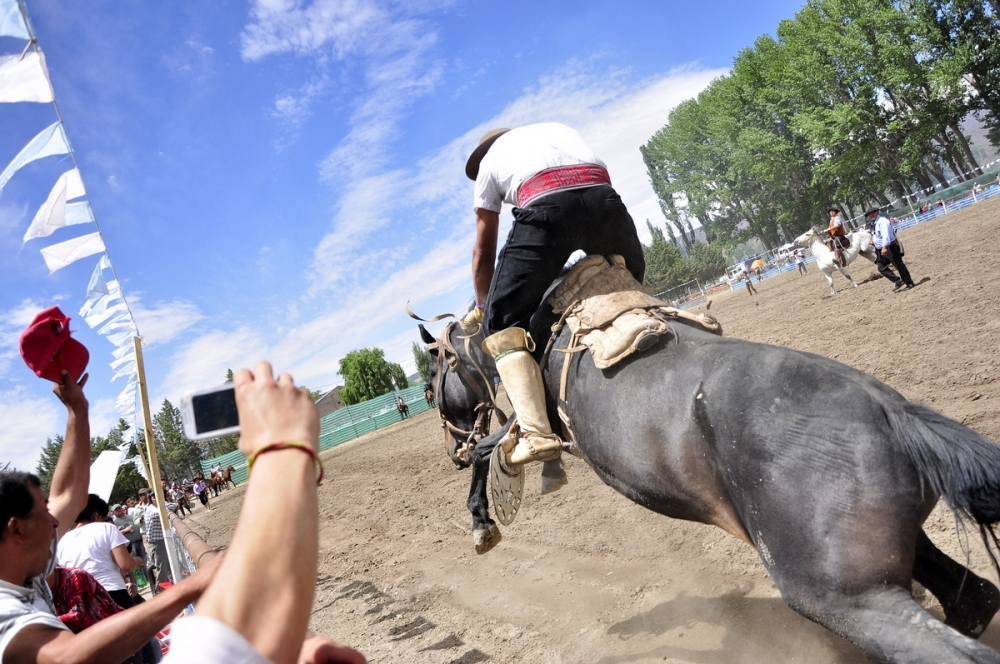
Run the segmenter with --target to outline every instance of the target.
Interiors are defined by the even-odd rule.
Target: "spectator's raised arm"
[[[232,629],[260,654],[278,664],[294,664],[302,654],[302,661],[364,663],[364,658],[354,650],[323,639],[311,639],[303,646],[314,595],[318,550],[317,459],[319,418],[307,391],[296,387],[287,373],[274,380],[270,364],[261,361],[252,373],[245,369],[235,373],[234,382],[241,429],[240,450],[251,459],[252,469],[242,511],[224,563],[198,605],[194,619],[186,619],[175,626],[172,657],[176,651],[179,662],[185,658],[184,652],[196,653],[213,629],[225,639]]]
[[[62,370],[60,383],[55,384],[53,391],[66,407],[68,415],[64,442],[52,477],[49,494],[49,512],[59,520],[58,537],[62,536],[73,524],[76,517],[86,506],[90,479],[90,442],[89,405],[83,390],[90,374],[84,374],[78,382],[74,381],[67,370]]]

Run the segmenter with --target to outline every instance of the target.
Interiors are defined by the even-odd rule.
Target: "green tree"
[[[426,347],[421,345],[416,342],[412,342],[412,350],[417,370],[422,382],[426,384],[429,382],[430,369],[433,363],[433,359],[431,354]]]
[[[197,444],[189,440],[184,433],[180,410],[172,405],[168,400],[164,400],[160,410],[153,418],[154,439],[158,449],[159,462],[163,470],[162,477],[172,479],[186,475],[191,477],[200,467],[202,451]]]
[[[50,489],[51,481],[64,441],[63,435],[58,435],[47,439],[40,456],[35,474],[40,478],[43,489],[47,494]]]
[[[695,244],[689,256],[684,259],[687,264],[687,271],[693,278],[698,279],[703,286],[724,275],[727,267],[727,262],[723,246],[719,243],[708,244],[700,243]]]
[[[346,406],[371,399],[394,390],[409,387],[405,373],[400,365],[385,360],[383,349],[373,348],[365,348],[349,352],[339,363],[339,372],[346,382],[341,396]]]
[[[659,292],[672,287],[689,279],[680,249],[675,243],[666,240],[662,231],[647,221],[648,227],[652,237],[651,245],[643,247],[646,266],[645,284],[655,292]]]

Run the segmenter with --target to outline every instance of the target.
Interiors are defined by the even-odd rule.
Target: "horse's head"
[[[445,437],[445,449],[458,469],[468,468],[472,461],[472,452],[478,442],[489,433],[491,414],[495,411],[502,426],[507,418],[495,405],[494,379],[497,375],[493,361],[481,349],[482,331],[470,336],[463,336],[461,326],[452,322],[444,331],[440,339],[435,339],[422,325],[418,326],[422,338],[434,360],[430,368],[428,384],[433,392]]]
[[[813,228],[793,240],[793,244],[805,247],[809,246],[817,235],[817,230]]]

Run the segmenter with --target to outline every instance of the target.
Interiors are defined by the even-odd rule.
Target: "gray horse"
[[[853,642],[877,661],[907,663],[971,662],[1000,664],[1000,654],[976,641],[1000,606],[999,590],[938,550],[921,528],[940,496],[958,514],[978,528],[985,543],[1000,515],[1000,447],[972,430],[904,397],[867,374],[818,355],[717,336],[678,320],[656,346],[607,370],[598,370],[586,354],[551,353],[543,369],[552,423],[560,422],[556,408],[563,362],[571,362],[564,410],[582,456],[604,482],[638,504],[666,516],[714,525],[755,547],[789,607]],[[432,377],[440,413],[452,434],[448,452],[458,467],[473,466],[469,503],[478,552],[486,552],[501,540],[486,500],[490,453],[506,429],[478,441],[472,451],[460,431],[473,431],[484,387],[468,381],[493,381],[496,368],[475,342],[466,348],[460,341],[462,331],[453,324],[446,329],[453,362],[438,362]],[[909,589],[915,579],[939,599],[947,618],[943,625],[914,602]],[[555,318],[545,304],[530,326],[540,354]],[[563,329],[555,341],[556,349],[567,347],[570,331]],[[550,462],[542,474],[559,477],[558,462]],[[421,325],[424,342],[436,341]]]

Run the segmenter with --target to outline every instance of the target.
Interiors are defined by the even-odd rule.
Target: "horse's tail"
[[[933,491],[944,498],[953,511],[983,527],[988,527],[1000,521],[1000,446],[969,428],[950,419],[923,405],[907,402],[886,409],[890,425],[903,449]]]
[[[897,439],[923,478],[937,495],[943,497],[954,513],[976,523],[982,540],[996,572],[1000,577],[1000,564],[990,543],[1000,552],[1000,542],[993,527],[1000,519],[1000,445],[923,405],[908,402],[899,407],[885,409]]]

